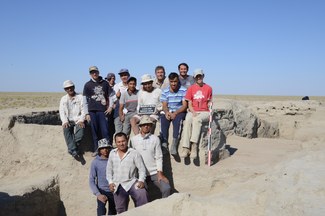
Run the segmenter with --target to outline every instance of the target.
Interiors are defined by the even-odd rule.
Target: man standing
[[[135,77],[130,77],[127,82],[128,86],[128,87],[127,91],[122,93],[119,102],[119,120],[121,121],[122,125],[122,131],[115,131],[118,132],[123,132],[129,136],[131,131],[131,126],[130,119],[136,114],[138,101],[138,92],[140,92],[136,89],[137,81]]]
[[[116,94],[113,88],[114,88],[115,82],[115,74],[113,73],[108,73],[106,78],[105,78],[111,90],[109,97],[109,106],[111,111],[106,115],[108,123],[109,142],[112,143],[113,143],[113,137],[115,132],[114,117],[114,112],[116,105]]]
[[[127,91],[128,87],[128,86],[127,82],[130,76],[129,70],[125,68],[122,68],[118,74],[119,74],[121,80],[122,81],[114,85],[114,90],[116,94],[116,99],[115,103],[116,105],[114,113],[114,122],[116,133],[119,132],[123,131],[123,124],[119,117],[119,104],[120,106],[119,100],[121,96],[122,93]]]
[[[148,201],[148,196],[144,183],[146,176],[146,169],[141,156],[137,151],[131,148],[128,148],[127,139],[127,135],[122,132],[115,134],[115,141],[117,148],[111,151],[110,153],[106,170],[107,179],[109,183],[110,192],[114,192],[114,199],[116,207],[117,213],[121,213],[128,210],[129,198],[129,194],[135,203],[135,207],[137,207],[146,204]]]
[[[90,81],[87,82],[84,87],[83,94],[86,99],[86,103],[88,107],[88,112],[86,116],[87,121],[91,124],[92,133],[94,149],[94,154],[91,156],[96,156],[97,154],[98,140],[105,138],[109,141],[108,128],[108,124],[106,118],[106,114],[112,111],[110,106],[109,108],[109,101],[110,89],[108,83],[99,76],[99,69],[95,66],[90,66],[89,71],[91,77]]]
[[[189,66],[185,63],[180,63],[178,66],[179,74],[179,78],[181,85],[185,87],[187,89],[192,85],[196,82],[195,81],[193,77],[194,76],[188,75]]]
[[[59,109],[60,117],[62,124],[64,135],[65,140],[68,148],[68,152],[74,157],[78,157],[78,147],[83,137],[84,133],[85,124],[84,123],[86,110],[84,106],[83,96],[75,92],[75,85],[71,80],[67,80],[63,82],[63,87],[67,94],[61,98],[60,103]]]
[[[156,76],[154,81],[153,83],[153,87],[156,88],[164,89],[164,88],[168,87],[168,79],[166,79],[165,72],[165,68],[162,66],[157,66],[155,69],[155,76]]]
[[[194,76],[196,83],[189,88],[188,89],[185,98],[188,102],[189,112],[187,113],[185,121],[183,127],[183,131],[181,141],[183,147],[181,157],[186,157],[190,155],[191,158],[194,159],[197,157],[197,153],[198,143],[200,137],[201,131],[201,127],[203,122],[209,122],[209,104],[212,100],[212,88],[208,85],[203,82],[204,74],[202,69],[196,69],[194,72]]]
[[[162,90],[161,100],[164,114],[162,114],[160,119],[161,121],[161,127],[162,147],[167,148],[168,144],[169,132],[170,123],[174,124],[173,125],[173,138],[171,147],[170,151],[171,155],[175,156],[178,154],[177,149],[179,140],[179,136],[182,122],[185,118],[186,115],[187,103],[185,99],[186,92],[186,88],[180,85],[179,81],[179,77],[177,73],[172,72],[168,76],[170,87]]]
[[[97,216],[106,215],[106,203],[108,203],[109,208],[108,215],[116,215],[116,211],[115,207],[114,198],[112,193],[109,189],[109,184],[106,178],[106,168],[110,151],[113,148],[105,138],[98,141],[98,154],[91,164],[89,179],[89,185],[93,193],[97,198]]]
[[[147,115],[142,116],[139,124],[140,130],[139,134],[131,138],[130,146],[138,151],[141,155],[144,161],[146,167],[147,173],[147,177],[146,181],[148,185],[152,183],[157,186],[160,190],[162,194],[162,198],[169,197],[171,188],[168,179],[164,176],[163,171],[163,157],[159,138],[156,136],[150,133],[153,123]]]

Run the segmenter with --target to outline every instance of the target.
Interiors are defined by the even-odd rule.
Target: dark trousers
[[[115,206],[114,197],[112,193],[110,192],[104,191],[99,189],[100,193],[106,196],[108,199],[107,204],[108,202],[108,215],[115,215],[117,214]],[[104,203],[97,199],[97,214],[98,216],[105,215],[106,213],[106,203]]]
[[[136,207],[146,204],[148,201],[148,194],[145,188],[140,189],[135,187],[135,183],[136,184],[135,182],[130,189],[128,190],[130,191],[125,191],[123,187],[120,184],[118,188],[118,189],[114,195],[114,199],[117,212],[119,214],[128,210],[129,199],[129,195],[130,195],[135,204],[135,208]]]
[[[89,113],[91,118],[90,125],[91,123],[92,135],[94,147],[94,151],[97,151],[98,145],[98,140],[105,138],[108,140],[109,140],[108,130],[108,126],[105,114],[104,115],[104,112],[97,111],[99,112],[94,112],[90,111]]]
[[[174,124],[173,125],[173,138],[177,139],[179,135],[180,131],[181,122],[185,119],[186,114],[185,112],[177,114],[175,119],[171,120],[167,120],[164,114],[160,116],[161,126],[161,133],[162,141],[166,143],[168,143],[169,131],[170,123]]]

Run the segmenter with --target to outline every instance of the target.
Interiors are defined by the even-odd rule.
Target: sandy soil
[[[154,201],[142,207],[134,209],[131,204],[130,210],[124,215],[279,215],[325,215],[325,130],[325,114],[324,97],[313,98],[309,101],[303,101],[296,97],[231,96],[217,96],[214,104],[215,108],[232,100],[236,100],[253,110],[260,118],[270,121],[278,122],[280,127],[280,137],[276,139],[259,138],[250,139],[234,136],[227,137],[227,144],[231,146],[233,153],[231,157],[221,161],[210,167],[204,165],[196,166],[192,163],[185,165],[183,161],[179,163],[171,159],[174,186],[178,192],[168,198]],[[60,193],[67,215],[94,215],[96,211],[96,197],[91,194],[88,184],[89,167],[92,159],[90,152],[86,152],[84,156],[87,164],[83,165],[68,155],[61,126],[16,124],[10,131],[8,128],[9,116],[35,111],[58,110],[58,102],[62,94],[56,93],[50,94],[46,93],[36,94],[0,93],[1,104],[5,102],[0,109],[0,192],[5,192],[11,195],[20,195],[26,187],[51,176],[58,176],[60,184]],[[283,107],[290,107],[297,108],[294,114],[286,114]]]

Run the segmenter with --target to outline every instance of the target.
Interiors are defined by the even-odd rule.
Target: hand
[[[79,122],[77,123],[80,128],[85,128],[85,126],[84,122]]]
[[[123,114],[121,115],[119,115],[120,121],[123,122],[124,122],[125,118],[125,115]]]
[[[86,117],[87,122],[89,123],[91,120],[91,118],[89,114],[87,114]]]
[[[69,122],[67,122],[63,124],[62,127],[65,128],[69,128],[70,126]]]
[[[166,119],[169,120],[170,120],[170,114],[171,114],[168,110],[165,114]]]
[[[116,184],[113,183],[109,184],[109,188],[111,192],[114,192],[115,190],[115,185]]]
[[[171,120],[175,119],[177,114],[175,113],[177,112],[174,112],[170,114],[170,118]]]
[[[159,171],[158,172],[157,174],[158,182],[162,181],[166,183],[169,183],[169,180],[164,176],[163,172]]]
[[[102,194],[101,194],[97,196],[97,199],[103,203],[105,204],[107,200],[108,200],[106,196]]]
[[[104,112],[105,114],[106,115],[107,115],[111,113],[113,109],[114,108],[110,107]]]
[[[144,188],[144,182],[140,181],[137,181],[136,186],[136,187],[140,189]]]

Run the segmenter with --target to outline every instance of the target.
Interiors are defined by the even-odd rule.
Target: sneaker
[[[182,151],[180,155],[182,158],[186,158],[187,157],[190,155],[190,149],[185,147],[184,148],[183,146]]]
[[[197,157],[197,144],[196,143],[192,143],[190,157],[192,159],[196,159]]]

